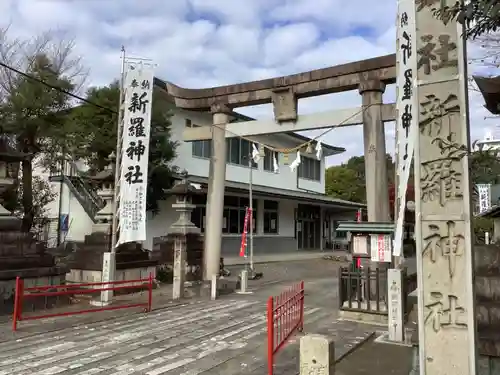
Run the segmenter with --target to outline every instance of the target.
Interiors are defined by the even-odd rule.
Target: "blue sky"
[[[10,26],[9,37],[29,38],[51,29],[75,40],[74,55],[82,57],[82,61],[90,72],[85,85],[105,85],[118,76],[120,64],[120,47],[124,43],[128,54],[138,57],[151,58],[158,64],[157,76],[185,87],[206,87],[255,80],[320,68],[395,52],[395,36],[396,0],[377,0],[374,7],[374,0],[176,0],[0,0],[0,27]],[[347,153],[328,159],[329,164],[337,164],[354,155],[363,154],[361,127],[335,129],[325,136],[324,142],[347,148]],[[307,113],[361,105],[361,99],[356,91],[307,99],[299,101],[299,113]],[[477,94],[471,93],[472,139],[483,138],[485,127],[494,127],[496,120],[484,120],[486,113]],[[239,110],[248,115],[260,118],[273,116],[270,104]],[[387,148],[391,153],[394,147],[394,126],[389,123],[386,127]],[[395,87],[388,87],[384,96],[386,102],[394,101]],[[473,48],[473,53],[477,54],[479,49]]]

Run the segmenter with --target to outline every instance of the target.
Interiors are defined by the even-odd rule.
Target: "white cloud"
[[[158,65],[157,76],[183,86],[199,88],[261,79],[305,71],[392,53],[395,49],[395,22],[396,2],[392,0],[380,0],[375,7],[373,0],[272,0],[233,1],[227,0],[146,0],[1,0],[0,5],[0,26],[11,24],[10,35],[24,38],[31,37],[49,29],[64,31],[75,38],[75,54],[82,56],[84,62],[91,71],[89,84],[98,85],[107,84],[119,75],[121,45],[125,45],[128,55],[153,59]],[[351,156],[363,154],[362,129],[358,127],[333,129],[324,138],[324,142],[345,147],[347,153],[330,159],[329,163],[339,163]],[[300,100],[300,114],[361,105],[361,98],[356,91]],[[471,119],[472,139],[483,138],[484,127],[494,125],[494,120],[483,120],[488,115],[483,107],[480,95],[471,93]],[[272,117],[271,105],[240,109],[242,113],[257,117]],[[386,124],[387,151],[394,149],[394,124]],[[395,97],[395,86],[388,86],[383,100],[390,103]],[[481,54],[481,48],[475,45],[470,52],[475,56]],[[476,66],[473,70],[484,72]]]

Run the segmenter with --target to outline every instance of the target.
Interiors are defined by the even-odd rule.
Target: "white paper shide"
[[[149,142],[150,138],[152,97],[154,72],[150,67],[139,65],[129,65],[125,73],[124,87],[125,97],[125,108],[123,120],[123,134],[121,164],[119,215],[119,236],[117,244],[146,241],[146,194],[148,170]]]

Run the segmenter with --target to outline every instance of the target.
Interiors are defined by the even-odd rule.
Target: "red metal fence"
[[[151,311],[152,304],[153,277],[151,273],[148,278],[144,279],[129,280],[100,282],[76,284],[53,285],[37,286],[26,288],[24,286],[24,280],[18,277],[16,279],[16,285],[14,302],[13,323],[12,330],[16,332],[19,321],[35,320],[63,316],[76,315],[95,312],[115,310],[129,308],[143,307],[145,312]],[[23,303],[26,299],[30,299],[44,297],[52,297],[69,296],[100,293],[106,291],[119,291],[135,289],[142,289],[147,286],[148,298],[147,302],[99,307],[97,308],[62,312],[49,314],[24,316],[22,314]]]
[[[273,375],[274,356],[285,344],[288,339],[294,332],[303,330],[304,314],[304,281],[301,281],[283,292],[279,295],[275,297],[269,297],[267,305],[267,323],[268,345],[268,374]]]

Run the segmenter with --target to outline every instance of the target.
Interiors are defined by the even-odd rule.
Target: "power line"
[[[105,110],[114,113],[118,113],[117,111],[100,105],[75,94],[69,91],[57,86],[48,83],[43,80],[21,71],[17,69],[2,62],[0,62],[0,66],[12,71],[28,79],[34,81],[59,92],[61,92],[73,98],[81,101],[85,103]]]
[[[252,143],[262,144],[266,148],[272,151],[287,154],[295,152],[310,145],[315,141],[318,142],[319,138],[324,136],[336,128],[341,126],[354,117],[365,111],[374,104],[370,104],[365,106],[360,110],[345,119],[338,124],[334,125],[330,128],[319,135],[295,147],[283,149],[274,147],[241,135],[226,129],[226,124],[218,124],[206,125],[209,126],[214,126],[220,128],[237,137]],[[43,80],[21,71],[0,61],[0,66],[12,71],[27,78],[59,92],[61,92],[73,98],[90,105],[103,109],[117,115],[118,111],[100,105],[84,98],[60,87],[48,83]]]

